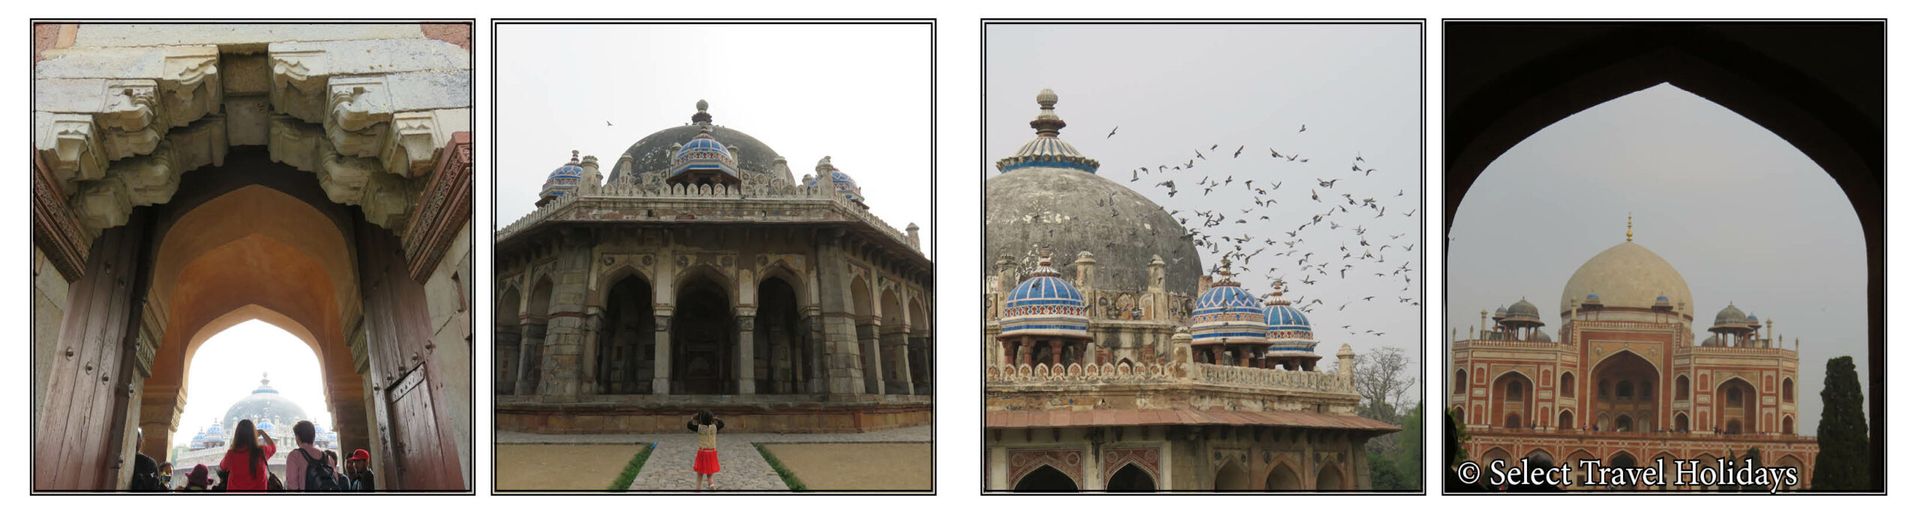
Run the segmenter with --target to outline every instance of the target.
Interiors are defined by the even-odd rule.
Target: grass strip
[[[761,443],[752,443],[764,459],[788,487],[792,491],[807,491],[806,487],[793,472],[789,469]]]
[[[620,492],[628,491],[631,487],[641,469],[644,465],[657,443],[648,443],[646,447],[636,454],[608,488],[609,491]]]

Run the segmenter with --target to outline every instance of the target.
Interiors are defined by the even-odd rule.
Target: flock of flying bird
[[[1257,270],[1269,280],[1281,279],[1289,285],[1288,297],[1304,312],[1327,307],[1342,311],[1356,303],[1394,302],[1417,307],[1420,301],[1413,283],[1418,236],[1402,231],[1390,235],[1371,231],[1369,225],[1418,226],[1418,195],[1408,198],[1403,188],[1390,197],[1356,196],[1352,183],[1370,180],[1376,169],[1368,166],[1363,155],[1356,154],[1347,168],[1326,179],[1306,173],[1311,159],[1296,152],[1290,154],[1266,147],[1271,165],[1261,165],[1262,171],[1249,173],[1246,165],[1211,164],[1239,160],[1247,150],[1245,144],[1226,152],[1217,143],[1177,162],[1132,168],[1130,183],[1151,180],[1151,191],[1163,192],[1170,198],[1201,196],[1208,208],[1165,209],[1181,224],[1194,245],[1216,256],[1224,256],[1235,273],[1244,276]],[[1385,336],[1385,332],[1371,329],[1356,332],[1351,324],[1340,327],[1350,335]],[[1377,293],[1382,283],[1399,286],[1397,293]],[[1265,284],[1242,284],[1262,296]],[[1409,205],[1405,210],[1387,205],[1404,198]],[[1119,131],[1117,126],[1106,136],[1109,140]],[[1235,174],[1212,168],[1234,168]],[[1410,219],[1411,223],[1390,223]]]

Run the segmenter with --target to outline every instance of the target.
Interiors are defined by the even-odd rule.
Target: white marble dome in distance
[[[1645,247],[1631,241],[1626,241],[1600,252],[1577,269],[1565,285],[1559,304],[1554,307],[1555,312],[1565,312],[1571,303],[1582,301],[1590,293],[1597,293],[1606,307],[1624,307],[1651,308],[1659,297],[1664,296],[1670,300],[1676,313],[1692,318],[1694,305],[1690,290],[1683,276],[1663,258]]]

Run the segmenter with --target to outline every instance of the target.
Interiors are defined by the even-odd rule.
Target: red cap
[[[355,449],[348,461],[359,461],[370,460],[370,454],[364,449]]]

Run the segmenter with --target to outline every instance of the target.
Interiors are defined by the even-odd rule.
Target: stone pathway
[[[860,433],[794,434],[733,433],[722,431],[719,437],[719,450],[722,471],[713,478],[719,491],[754,491],[779,492],[789,490],[752,443],[793,443],[816,442],[851,443],[872,442],[931,442],[932,431],[929,425]],[[657,443],[655,448],[633,483],[631,490],[693,492],[696,478],[692,466],[697,444],[696,434],[690,432],[661,434],[603,434],[559,435],[498,432],[495,441],[502,443]]]

